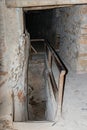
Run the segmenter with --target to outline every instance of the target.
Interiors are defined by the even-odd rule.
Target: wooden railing
[[[46,60],[48,71],[48,77],[49,81],[51,84],[54,94],[57,105],[57,109],[56,116],[60,116],[62,111],[63,94],[64,80],[65,78],[66,70],[57,53],[53,47],[52,47],[48,41],[43,41],[45,42],[46,52]]]
[[[47,79],[49,83],[49,86],[51,83],[51,86],[48,87],[51,87],[52,86],[52,88],[54,95],[57,106],[57,110],[55,115],[56,115],[55,119],[56,118],[61,115],[62,110],[63,94],[64,80],[66,72],[66,70],[64,66],[59,57],[59,56],[55,50],[50,44],[47,40],[41,39],[31,39],[32,42],[38,42],[36,41],[41,42],[39,41],[43,42],[44,46],[45,46],[46,54],[46,58],[47,74]]]

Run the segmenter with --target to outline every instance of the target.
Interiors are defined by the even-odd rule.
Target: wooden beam
[[[87,4],[87,0],[5,0],[7,7],[11,7],[15,8],[16,7],[34,7],[47,6],[63,5],[67,5],[78,4]]]
[[[74,5],[61,5],[57,6],[59,5],[55,5],[53,6],[47,6],[35,7],[30,7],[24,8],[24,10],[25,12],[31,10],[41,10],[52,9],[65,7],[70,7]]]
[[[33,46],[31,44],[31,48],[37,55],[37,52]]]
[[[44,42],[44,39],[32,39],[29,41],[34,42],[41,42],[39,41]]]

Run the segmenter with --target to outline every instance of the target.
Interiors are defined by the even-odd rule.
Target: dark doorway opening
[[[56,38],[55,31],[56,33],[54,26],[52,26],[54,21],[53,22],[54,14],[55,10],[53,9],[49,10],[47,10],[29,11],[25,12],[26,29],[27,31],[30,35],[30,47],[29,56],[28,75],[28,106],[29,120],[37,121],[41,121],[45,120],[54,121],[58,116],[58,112],[61,113],[62,97],[62,89],[58,90],[58,85],[61,87],[63,87],[63,77],[60,80],[62,70],[64,69],[61,62],[59,59],[57,54],[55,50],[57,46],[56,47],[55,36]],[[62,75],[63,76],[64,76],[65,72],[64,70]],[[61,91],[59,95],[58,92],[58,91]],[[46,41],[50,41],[50,44]],[[58,102],[59,100],[59,104],[58,106]],[[54,49],[52,48],[53,46],[54,48]],[[46,40],[43,39],[48,39]]]

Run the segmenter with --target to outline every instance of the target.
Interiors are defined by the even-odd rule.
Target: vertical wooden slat
[[[50,51],[48,49],[48,61],[49,67],[51,70],[52,64],[52,55]]]
[[[56,113],[54,115],[54,119],[56,122],[61,115],[62,110],[63,96],[63,92],[64,82],[64,78],[66,71],[61,61],[60,60],[59,56],[58,55],[55,51],[54,48],[53,49],[49,43],[46,44],[47,48],[46,46],[48,53],[48,59],[46,60],[48,60],[47,64],[48,62],[47,68],[48,66],[47,70],[48,68],[48,74],[49,72],[48,76],[50,79],[50,83],[53,91],[56,103],[55,106],[53,102],[52,101],[53,105],[53,106],[57,107],[56,108],[53,113]],[[58,76],[59,74],[58,81],[58,85],[56,84],[56,80],[54,75],[53,72],[52,65],[52,61],[54,61],[58,69]]]
[[[60,74],[58,81],[58,85],[59,83],[58,88],[58,111],[57,109],[58,113],[57,112],[58,115],[56,116],[61,116],[62,109],[62,105],[63,101],[62,103],[63,99],[63,91],[64,83],[64,79],[65,71],[62,71]]]

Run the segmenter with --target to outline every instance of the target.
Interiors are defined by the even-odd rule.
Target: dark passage
[[[29,120],[37,120],[42,121],[40,120],[45,120],[45,116],[46,104],[46,98],[45,85],[46,87],[45,82],[45,63],[43,58],[44,58],[44,55],[42,58],[41,54],[40,56],[38,55],[33,55],[31,60],[30,61],[28,72],[29,77],[28,75],[29,91]]]
[[[28,75],[28,96],[29,102],[28,106],[29,112],[29,120],[37,121],[46,120],[46,97],[47,99],[46,92],[46,84],[45,77],[46,79],[45,71],[46,73],[45,56],[45,52],[44,43],[39,41],[40,42],[31,42],[31,49],[29,62]],[[49,38],[49,35],[52,25],[53,10],[41,10],[39,11],[27,11],[25,14],[26,24],[26,28],[27,30],[30,34],[30,38],[33,39],[39,39],[44,38],[51,39],[51,35]]]
[[[42,121],[44,120],[55,121],[55,120],[61,112],[62,99],[63,81],[65,73],[64,67],[63,66],[55,50],[58,49],[58,42],[56,42],[56,35],[55,27],[51,25],[54,25],[54,11],[53,9],[51,10],[32,11],[28,11],[25,13],[26,23],[26,28],[30,35],[30,45],[29,56],[28,75],[28,106],[29,120],[34,121]],[[43,40],[43,39],[47,39],[48,40]],[[59,92],[60,94],[60,95],[58,94]],[[56,43],[57,43],[57,47],[56,44]],[[60,89],[57,88],[59,87]],[[58,103],[59,101],[59,105]]]

